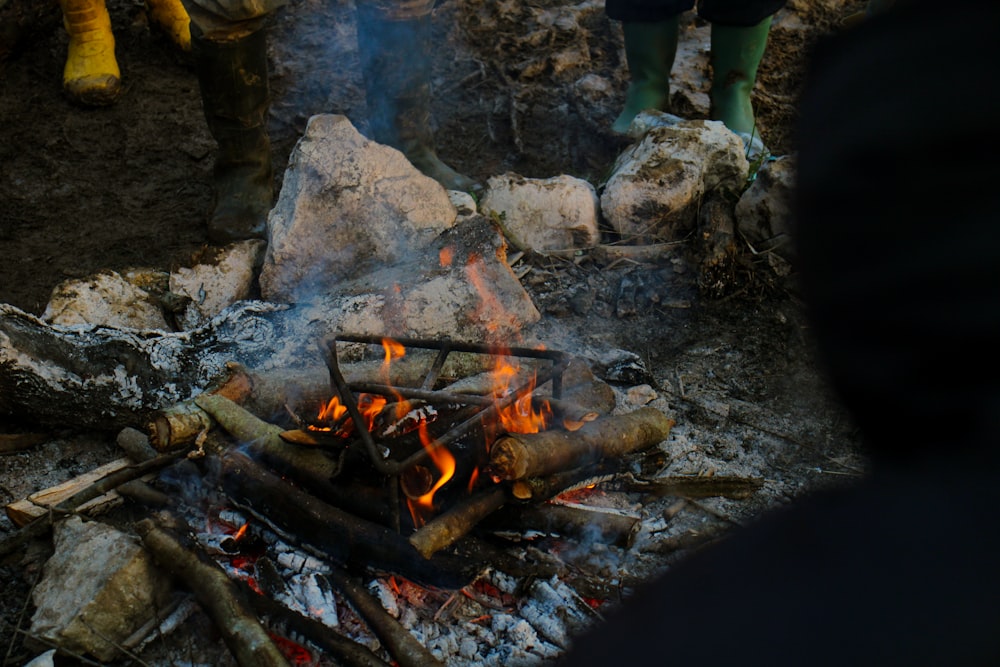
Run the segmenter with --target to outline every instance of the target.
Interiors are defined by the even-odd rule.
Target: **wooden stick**
[[[107,475],[127,468],[132,462],[127,458],[120,458],[55,486],[35,492],[25,498],[6,505],[7,516],[15,526],[20,527],[48,513],[53,508],[82,489],[88,487]],[[121,499],[115,489],[110,491],[75,508],[76,511],[97,514],[119,503]]]
[[[185,547],[177,537],[150,519],[145,519],[135,524],[144,546],[159,564],[165,570],[177,581],[193,592],[200,603],[215,623],[224,641],[241,667],[288,667],[289,664],[251,610],[250,606],[226,574],[218,565],[200,557]]]
[[[255,593],[246,582],[236,580],[234,584],[241,589],[258,615],[267,617],[284,625],[291,631],[300,635],[321,649],[333,655],[345,667],[391,667],[366,647],[332,630],[321,622],[286,607],[269,596]]]
[[[491,473],[502,479],[515,480],[535,476],[542,476],[595,463],[607,457],[618,457],[648,448],[666,439],[675,422],[655,408],[645,407],[627,414],[607,417],[587,423],[575,432],[568,433],[559,429],[532,434],[509,434],[497,440],[492,447],[490,465]]]
[[[367,590],[341,569],[333,567],[328,576],[383,643],[400,667],[445,667],[443,663],[433,656],[415,637],[384,609],[381,603],[369,594]]]
[[[639,521],[638,518],[618,513],[554,503],[545,503],[526,507],[514,507],[506,508],[488,519],[483,525],[493,530],[537,530],[543,532],[552,532],[567,536],[622,546],[627,546]]]
[[[429,558],[442,549],[449,547],[475,527],[483,519],[504,505],[508,498],[508,491],[505,486],[496,485],[455,505],[447,511],[426,524],[410,535],[409,541],[424,558]]]
[[[392,516],[384,496],[377,496],[378,489],[363,487],[355,480],[339,482],[342,462],[339,458],[329,456],[318,448],[293,445],[286,441],[288,432],[277,426],[260,419],[233,401],[221,395],[199,395],[195,400],[211,417],[221,427],[242,445],[246,445],[249,453],[272,469],[291,478],[321,500],[352,512],[362,518],[387,524]]]
[[[209,429],[213,424],[210,414],[200,407],[195,399],[190,399],[159,412],[153,418],[148,426],[151,444],[159,451],[163,451],[181,446],[192,444],[200,433]],[[203,394],[222,396],[236,403],[242,403],[253,392],[253,379],[243,367],[229,362],[226,366],[227,376]]]
[[[643,479],[627,478],[615,483],[617,487],[629,492],[642,492],[658,496],[678,496],[689,498],[726,497],[733,499],[746,499],[761,489],[765,480],[761,478],[754,478],[720,475],[703,476],[689,475],[675,475],[662,478],[645,480]]]
[[[221,475],[223,488],[232,500],[245,506],[280,532],[294,536],[337,562],[359,571],[372,570],[396,573],[421,583],[458,589],[468,583],[483,566],[479,560],[443,553],[424,560],[404,537],[382,526],[357,517],[324,502],[257,464],[242,452],[230,451],[223,456]]]
[[[23,451],[29,449],[50,439],[53,436],[43,433],[22,433],[20,434],[0,434],[0,454],[8,454]]]
[[[88,502],[103,495],[129,481],[143,477],[172,463],[184,455],[183,450],[167,454],[111,472],[89,486],[83,488],[53,507],[51,512],[37,518],[21,527],[18,531],[0,540],[0,558],[18,549],[31,540],[44,536],[51,527],[54,514],[72,512]]]

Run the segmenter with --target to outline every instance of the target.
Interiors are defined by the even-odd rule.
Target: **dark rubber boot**
[[[748,27],[728,26],[713,24],[711,30],[711,58],[713,73],[710,95],[712,108],[711,119],[722,121],[728,128],[741,137],[751,153],[764,149],[756,125],[751,99],[751,94],[756,78],[758,67],[765,49],[772,17],[768,17],[756,25]]]
[[[215,205],[208,227],[208,236],[213,242],[224,243],[253,238],[265,238],[267,217],[273,202],[273,186],[270,142],[266,127],[269,104],[269,90],[265,31],[260,30],[242,37],[222,41],[207,39],[197,29],[192,29],[192,50],[208,127],[218,146],[214,169]]]
[[[646,23],[636,22],[623,22],[625,52],[630,76],[630,81],[623,110],[613,123],[612,130],[620,134],[625,134],[636,115],[645,109],[668,110],[670,76],[676,53],[678,41],[679,19],[675,17],[666,21]]]

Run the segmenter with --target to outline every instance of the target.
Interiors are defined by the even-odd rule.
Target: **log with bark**
[[[188,548],[175,530],[178,520],[170,515],[158,521],[145,519],[137,523],[136,527],[144,546],[158,564],[170,574],[174,580],[193,592],[200,603],[215,623],[225,643],[241,667],[288,667],[289,663],[274,643],[253,612],[252,607],[241,592],[218,565]]]
[[[666,439],[675,422],[654,407],[644,407],[633,412],[592,421],[573,432],[554,430],[531,434],[509,434],[498,439],[491,449],[490,470],[493,475],[503,480],[515,480],[546,475],[586,466],[607,458],[612,458],[649,448]]]

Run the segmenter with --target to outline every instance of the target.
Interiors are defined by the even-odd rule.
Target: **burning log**
[[[169,530],[150,519],[143,519],[136,526],[145,547],[159,564],[173,577],[194,593],[199,602],[216,624],[224,641],[241,667],[288,667],[288,662],[252,612],[249,604],[223,570],[216,564],[201,558],[183,545],[180,539]]]
[[[523,503],[530,501],[537,503],[547,501],[564,492],[610,478],[620,472],[622,465],[621,461],[616,459],[607,459],[590,466],[568,470],[543,477],[526,478],[514,481],[511,486],[511,492],[512,496]]]
[[[229,497],[281,532],[324,552],[332,559],[354,570],[371,570],[397,573],[415,581],[432,585],[457,588],[467,584],[484,565],[481,558],[460,556],[442,552],[429,559],[422,558],[406,538],[385,527],[357,517],[324,502],[256,464],[245,454],[229,451],[222,458],[222,485]]]
[[[490,471],[499,479],[518,480],[528,477],[542,476],[592,464],[608,457],[618,457],[648,448],[666,439],[675,422],[654,407],[644,407],[631,413],[608,417],[588,423],[572,433],[556,430],[530,434],[508,434],[498,439],[491,448]]]
[[[262,420],[224,396],[220,395],[200,395],[194,400],[217,424],[244,446],[251,455],[278,472],[289,477],[320,499],[352,512],[359,517],[385,525],[391,523],[392,515],[386,505],[384,496],[355,480],[332,481],[340,475],[342,458],[332,457],[316,446],[302,446],[289,443],[289,432]]]

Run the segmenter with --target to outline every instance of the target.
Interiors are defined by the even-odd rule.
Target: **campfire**
[[[340,334],[321,343],[330,381],[326,397],[302,396],[265,420],[241,405],[254,390],[252,377],[236,366],[226,381],[186,403],[160,412],[149,426],[149,441],[160,455],[137,465],[125,465],[86,488],[91,498],[156,470],[171,500],[135,525],[147,551],[206,607],[240,664],[277,664],[242,654],[263,642],[276,661],[328,653],[349,664],[381,664],[383,657],[402,665],[438,664],[450,651],[424,646],[391,612],[401,598],[438,599],[435,617],[456,604],[455,594],[482,609],[530,608],[526,602],[512,602],[512,595],[554,597],[575,608],[576,629],[585,627],[596,603],[616,597],[614,587],[540,552],[524,558],[533,536],[559,534],[562,538],[625,544],[637,520],[623,513],[591,511],[564,500],[630,468],[633,456],[667,439],[674,421],[650,406],[615,415],[615,393],[576,358],[554,350]],[[557,655],[568,643],[567,622],[550,631],[558,640],[526,639],[525,655]],[[347,632],[343,619],[354,613],[369,633]],[[81,499],[78,488],[75,497],[58,502],[62,509]],[[264,617],[286,631],[264,630]],[[243,632],[248,625],[255,628],[252,642]]]

